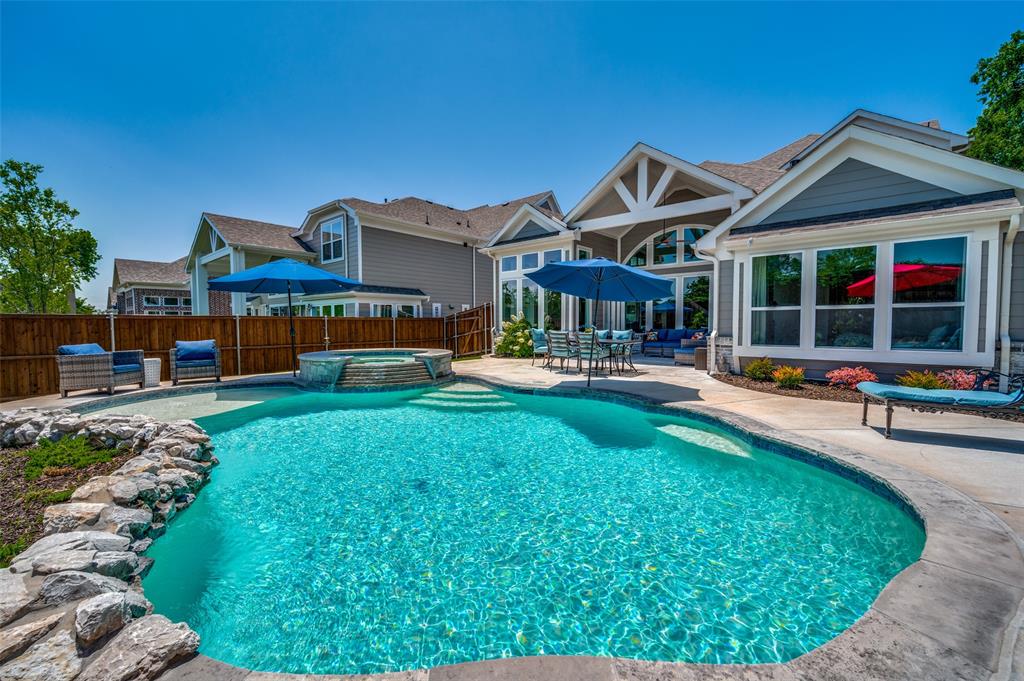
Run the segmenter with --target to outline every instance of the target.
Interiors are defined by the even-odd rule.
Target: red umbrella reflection
[[[903,291],[931,286],[955,280],[961,275],[963,267],[948,265],[908,264],[896,264],[893,269],[894,281],[893,286],[895,291]],[[851,297],[873,297],[875,292],[875,274],[864,279],[847,286],[847,294]]]

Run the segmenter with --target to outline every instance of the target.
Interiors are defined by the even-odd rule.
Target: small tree
[[[69,294],[83,282],[96,276],[99,257],[96,240],[88,230],[74,227],[73,220],[80,214],[65,201],[58,199],[52,188],[40,188],[36,182],[43,166],[9,159],[0,166],[0,179],[3,189],[0,199],[0,310],[10,312],[66,312],[69,308]]]
[[[978,99],[984,106],[974,128],[969,131],[972,141],[965,154],[969,156],[1006,167],[1024,170],[1024,29],[1013,33],[1008,41],[1001,46],[995,56],[978,60],[977,70],[971,78],[971,82],[979,86]]]

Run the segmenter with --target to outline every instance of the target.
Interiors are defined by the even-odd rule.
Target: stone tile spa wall
[[[160,422],[146,416],[81,416],[66,409],[0,411],[0,447],[20,447],[69,436],[84,436],[95,446],[128,450],[135,455],[110,475],[93,478],[74,492],[69,502],[47,507],[44,512],[44,536],[14,558],[9,570],[0,571],[0,681],[123,681],[155,678],[170,666],[196,653],[200,637],[184,623],[176,624],[155,613],[142,593],[141,580],[153,562],[142,554],[178,512],[190,505],[217,463],[209,437],[193,421]]]

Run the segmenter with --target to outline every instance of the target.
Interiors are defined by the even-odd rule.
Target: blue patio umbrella
[[[288,293],[289,327],[291,343],[293,377],[296,370],[295,332],[292,305],[292,293],[303,294],[317,294],[348,290],[356,286],[360,286],[360,282],[290,259],[280,259],[243,271],[209,280],[208,284],[209,290],[227,291],[262,294],[267,293]]]
[[[595,308],[602,300],[625,302],[652,300],[673,296],[672,280],[632,267],[603,258],[549,263],[540,269],[525,276],[543,288],[595,301]],[[592,362],[588,366],[588,387],[591,381]],[[592,335],[590,353],[593,358],[594,339]]]

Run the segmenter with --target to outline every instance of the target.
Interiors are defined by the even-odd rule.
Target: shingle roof
[[[759,193],[772,184],[787,172],[781,168],[787,162],[821,136],[817,134],[809,134],[756,160],[743,163],[731,163],[707,160],[698,165],[703,168],[721,176],[739,183]]]
[[[129,283],[145,283],[179,285],[188,284],[189,278],[185,270],[186,256],[171,262],[164,262],[114,258],[114,270],[117,281],[122,285]]]
[[[469,209],[459,209],[416,197],[406,197],[384,203],[378,203],[352,197],[343,199],[342,202],[363,213],[396,219],[445,231],[458,235],[476,238],[485,238],[490,236],[496,231],[525,203],[533,203],[548,195],[550,191],[519,198],[497,205],[484,205]]]
[[[207,213],[203,214],[230,245],[249,246],[268,248],[302,253],[309,252],[298,240],[292,237],[296,228],[281,225],[246,219]]]
[[[771,223],[731,229],[730,237],[746,236],[751,234],[772,233],[797,230],[801,231],[823,228],[833,228],[920,218],[976,212],[984,210],[1021,206],[1021,202],[1016,198],[1014,190],[1010,189],[970,195],[965,195],[896,206]]]

